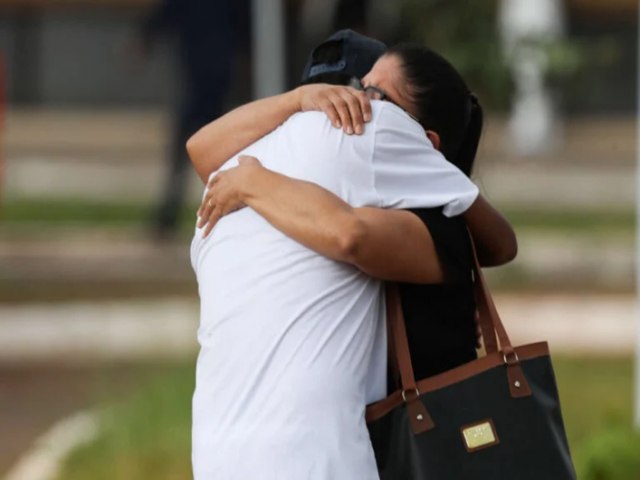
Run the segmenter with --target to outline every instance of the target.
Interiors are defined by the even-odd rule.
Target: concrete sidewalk
[[[66,363],[133,361],[190,357],[197,350],[196,335],[198,323],[198,300],[175,297],[149,300],[132,300],[20,305],[0,305],[0,364],[56,361]],[[633,353],[635,337],[635,298],[630,295],[511,295],[501,294],[496,296],[496,303],[514,343],[521,344],[547,340],[555,352],[586,354],[624,355]]]

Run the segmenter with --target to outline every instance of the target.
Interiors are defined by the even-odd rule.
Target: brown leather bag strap
[[[409,419],[414,433],[421,433],[434,427],[433,420],[420,399],[420,393],[417,386],[413,370],[403,312],[397,285],[389,282],[386,286],[386,298],[387,320],[392,343],[396,358],[396,364],[400,373],[402,397],[407,407]]]
[[[476,307],[478,314],[478,319],[481,331],[486,354],[496,353],[498,350],[498,345],[495,332],[494,322],[488,307],[487,296],[488,289],[483,283],[482,271],[477,256],[477,252],[471,232],[467,228],[473,260],[472,271],[474,287],[474,295],[476,303]]]
[[[404,317],[397,285],[390,283],[386,285],[386,302],[388,330],[395,355],[401,382],[401,396],[406,405],[409,419],[413,432],[417,434],[430,430],[435,426],[433,420],[420,399],[421,393],[418,389],[413,369],[410,353]],[[500,318],[488,288],[475,251],[475,246],[471,237],[471,245],[474,262],[473,266],[474,278],[474,289],[481,326],[487,352],[493,354],[497,353],[496,333],[505,362],[510,393],[513,398],[530,396],[531,392],[528,382],[522,370],[518,357],[513,348],[505,328]]]
[[[473,257],[474,289],[477,307],[480,317],[480,323],[487,354],[497,353],[496,334],[499,342],[504,361],[506,366],[509,388],[512,398],[528,397],[532,394],[530,387],[521,367],[520,362],[496,308],[488,287],[478,259],[473,238],[469,232]]]
[[[478,318],[485,351],[487,354],[496,353],[498,350],[498,345],[494,327],[490,315],[485,307],[486,304],[479,294],[479,289],[474,286],[474,293]],[[474,269],[474,275],[473,279],[474,283],[478,282]]]
[[[387,297],[386,301],[387,315],[387,320],[390,326],[390,331],[393,348],[396,356],[396,365],[399,371],[403,390],[414,390],[417,388],[411,360],[405,322],[397,285],[389,282],[386,287]]]
[[[474,291],[476,302],[476,307],[478,311],[480,319],[479,319],[485,345],[485,349],[487,353],[494,353],[498,351],[496,340],[496,332],[498,338],[501,350],[508,352],[513,351],[512,344],[495,306],[478,259],[474,242],[470,232],[469,233],[473,258]]]

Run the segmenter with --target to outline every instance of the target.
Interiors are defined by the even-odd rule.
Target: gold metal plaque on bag
[[[462,428],[462,433],[467,451],[471,452],[485,448],[499,443],[497,435],[492,421],[490,419],[484,421],[463,427]]]

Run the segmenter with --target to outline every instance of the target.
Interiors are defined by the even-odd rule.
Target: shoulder
[[[421,125],[400,107],[388,101],[378,101],[374,100],[372,103],[372,120],[375,130],[387,131],[393,133],[393,132],[414,138],[422,143],[430,145],[430,142],[426,136]]]
[[[332,126],[327,115],[322,112],[316,111],[310,111],[306,112],[298,112],[289,117],[277,130],[284,130],[288,131],[308,128],[315,132],[320,131]]]
[[[278,145],[283,144],[298,148],[303,148],[305,152],[329,153],[347,158],[356,157],[366,159],[368,163],[373,151],[375,134],[370,126],[373,120],[366,125],[364,133],[360,135],[348,135],[342,129],[334,127],[330,120],[324,112],[310,111],[312,112],[299,112],[290,117],[275,131],[271,133],[272,137]]]
[[[365,125],[364,135],[358,135],[344,136],[356,141],[360,139],[367,140],[377,138],[378,142],[384,143],[395,138],[404,142],[416,143],[424,147],[432,147],[421,126],[403,110],[391,102],[372,100],[372,120]],[[272,132],[287,135],[297,134],[316,141],[328,136],[343,136],[342,130],[334,127],[325,113],[317,111],[295,113],[284,122],[276,131]]]
[[[342,130],[334,127],[325,113],[317,111],[297,112],[287,119],[280,127],[270,134],[270,136],[280,142],[299,144],[306,145],[308,149],[319,148],[329,145],[336,144],[339,140],[343,133]]]

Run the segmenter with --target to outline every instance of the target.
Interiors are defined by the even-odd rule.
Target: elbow
[[[196,133],[187,140],[186,145],[186,150],[189,158],[196,172],[201,179],[203,183],[207,184],[208,178],[208,173],[206,170],[203,158],[203,149],[201,145],[201,142],[198,137],[198,133]]]
[[[503,265],[508,263],[514,260],[518,253],[518,245],[516,236],[514,232],[512,231],[505,240],[497,256],[497,265]]]
[[[198,154],[199,148],[199,142],[197,136],[197,132],[187,140],[186,145],[186,150],[191,161],[195,165]]]
[[[336,235],[335,241],[336,249],[336,260],[358,266],[360,255],[362,251],[362,246],[366,240],[366,228],[363,221],[356,217],[350,220]]]
[[[518,251],[518,246],[517,237],[514,231],[512,229],[505,250],[505,263],[511,262],[517,257]]]
[[[501,236],[499,241],[492,246],[486,246],[484,248],[476,243],[476,247],[479,261],[482,267],[495,267],[504,265],[512,261],[516,258],[518,251],[518,246],[515,234],[512,231],[506,235]]]

